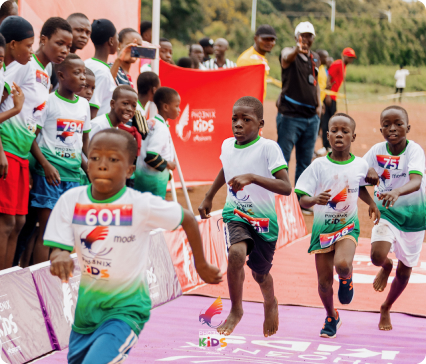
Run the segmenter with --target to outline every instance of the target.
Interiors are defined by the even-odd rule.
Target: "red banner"
[[[173,88],[179,92],[181,99],[180,107],[181,111],[180,117],[171,123],[170,129],[185,181],[213,181],[222,167],[219,157],[222,143],[227,138],[233,136],[231,127],[232,107],[237,100],[244,96],[253,96],[262,101],[264,89],[264,65],[259,65],[217,70],[198,70],[182,68],[160,61],[160,73],[161,85]]]

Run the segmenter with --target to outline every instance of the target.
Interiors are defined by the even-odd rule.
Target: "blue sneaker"
[[[339,276],[339,283],[338,298],[341,304],[343,305],[347,305],[351,303],[353,299],[354,295],[354,290],[353,286],[352,275],[350,277],[346,278],[340,278]]]
[[[323,327],[320,333],[320,337],[329,338],[335,338],[336,336],[337,329],[339,329],[342,324],[342,322],[339,315],[337,310],[335,310],[337,315],[337,319],[333,318],[334,317],[327,316]]]

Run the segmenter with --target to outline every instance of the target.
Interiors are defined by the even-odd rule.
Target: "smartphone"
[[[149,59],[155,59],[156,57],[156,53],[157,49],[155,48],[149,48],[138,46],[134,46],[132,47],[131,48],[131,57]]]

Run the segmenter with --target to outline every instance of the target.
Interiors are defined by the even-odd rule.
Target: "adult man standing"
[[[275,31],[273,27],[269,25],[261,25],[257,30],[254,37],[254,45],[245,51],[241,54],[237,61],[237,67],[251,65],[264,64],[265,66],[264,96],[264,100],[266,96],[267,86],[267,77],[269,74],[269,70],[270,70],[267,59],[265,57],[266,53],[270,53],[275,45],[277,36]]]
[[[229,44],[227,40],[223,38],[218,38],[214,44],[214,50],[215,58],[209,60],[203,63],[207,70],[208,69],[231,68],[237,67],[235,63],[225,57],[225,54],[228,48]]]
[[[310,50],[315,38],[315,31],[313,25],[309,22],[300,22],[295,30],[296,46],[283,48],[281,55],[282,79],[282,91],[279,103],[277,119],[278,142],[288,164],[294,146],[296,150],[296,182],[303,171],[308,167],[311,162],[320,121],[321,109],[320,88],[318,82],[318,68],[320,64],[318,55]]]
[[[203,49],[203,54],[204,52],[203,58],[200,63],[210,60],[210,55],[212,55],[214,54],[214,50],[213,45],[214,47],[214,43],[213,39],[209,38],[210,37],[205,37],[200,40],[199,43]]]
[[[198,63],[198,67],[194,67],[204,71],[207,68],[203,65],[204,53],[203,48],[201,45],[197,44],[192,44],[189,48],[189,58],[191,58],[196,66]]]
[[[73,31],[73,41],[72,46],[70,52],[75,54],[77,50],[82,50],[87,44],[90,39],[91,34],[92,30],[91,24],[86,15],[79,13],[74,13],[69,15],[67,19]]]

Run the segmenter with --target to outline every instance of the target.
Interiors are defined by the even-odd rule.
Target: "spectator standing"
[[[168,39],[164,38],[160,38],[159,58],[165,62],[170,64],[174,64],[172,56],[173,54],[173,48],[171,43]],[[140,70],[140,73],[146,72],[150,72],[152,71],[151,62],[150,62],[143,65]]]
[[[265,64],[264,96],[264,100],[266,96],[267,86],[267,77],[269,74],[270,67],[269,66],[265,54],[271,52],[275,45],[277,36],[275,31],[273,27],[269,25],[261,25],[257,30],[254,37],[254,45],[245,51],[241,54],[237,61],[237,67],[250,65]]]
[[[201,45],[197,44],[192,44],[189,48],[189,56],[193,61],[195,65],[194,68],[196,68],[201,70],[205,70],[207,68],[203,65],[204,53],[203,48]],[[198,63],[198,68],[197,66]]]
[[[77,50],[81,50],[87,45],[91,35],[92,30],[91,25],[86,15],[79,13],[74,13],[69,15],[67,19],[68,23],[71,25],[73,37],[72,47],[71,48],[70,53],[76,53]]]
[[[289,161],[294,146],[296,150],[296,169],[295,182],[311,162],[319,127],[321,112],[320,90],[318,82],[318,68],[320,64],[319,56],[310,50],[315,38],[315,31],[313,25],[308,22],[300,22],[295,30],[296,47],[285,47],[281,53],[282,81],[282,91],[279,103],[277,119],[278,141],[286,160]],[[305,210],[306,213],[312,214],[312,211]]]
[[[203,63],[207,70],[208,69],[231,68],[236,67],[236,64],[230,60],[226,58],[225,54],[229,46],[229,44],[227,40],[223,38],[218,38],[214,44],[214,50],[215,58],[209,60]]]
[[[322,107],[321,123],[322,137],[323,147],[316,152],[316,155],[321,156],[325,155],[330,147],[327,137],[328,123],[329,118],[325,121],[325,115],[327,112],[326,110],[327,108],[324,102],[326,95],[325,91],[327,87],[328,72],[327,65],[327,58],[330,56],[326,50],[318,50],[317,52],[319,56],[320,60],[320,66],[318,70],[318,81],[320,89],[321,90],[320,95]]]
[[[214,53],[214,42],[211,38],[207,37],[200,39],[199,43],[203,49],[203,54],[204,52],[203,58],[200,62],[202,63],[207,61],[210,60],[210,55],[213,55]]]
[[[142,21],[140,25],[140,34],[142,38],[142,40],[147,42],[152,43],[152,22],[148,21]],[[139,72],[144,72],[146,71],[142,71],[142,67],[149,64],[151,67],[151,60],[149,59],[145,59],[141,58],[140,61],[139,67],[141,71]]]
[[[406,68],[405,70],[403,65],[400,65],[400,69],[395,72],[395,76],[394,77],[396,81],[396,88],[395,93],[399,93],[400,94],[399,101],[401,104],[402,98],[402,94],[406,85],[406,77],[411,74],[410,73]]]

